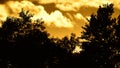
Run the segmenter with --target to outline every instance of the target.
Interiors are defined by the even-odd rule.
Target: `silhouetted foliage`
[[[79,39],[75,34],[71,34],[70,38],[66,37],[62,38],[64,39],[54,38],[50,38],[49,36],[50,34],[46,31],[43,20],[41,19],[34,20],[30,19],[34,16],[28,11],[24,11],[22,8],[22,10],[19,14],[19,17],[7,17],[5,21],[3,23],[1,28],[0,29],[0,44],[1,42],[0,49],[0,68],[36,68],[55,68],[74,67],[75,65],[75,63],[73,62],[75,58],[75,56],[73,56],[72,52],[75,48],[76,44],[78,46],[80,42],[79,43]],[[72,65],[69,65],[70,64]]]
[[[86,60],[85,62],[89,62],[87,64],[91,66],[91,67],[98,68],[114,68],[114,65],[113,60],[115,60],[111,58],[115,55],[116,55],[116,51],[118,51],[119,47],[117,47],[116,46],[117,43],[117,46],[119,46],[118,42],[115,42],[118,40],[115,38],[119,38],[119,36],[117,36],[119,31],[119,27],[118,28],[118,30],[116,29],[116,25],[119,26],[118,25],[117,24],[120,24],[118,23],[116,23],[116,19],[114,18],[112,18],[112,14],[114,13],[113,4],[105,4],[102,6],[100,6],[98,10],[96,15],[92,14],[90,20],[88,20],[89,24],[87,24],[83,27],[84,31],[82,32],[83,34],[81,38],[87,40],[87,42],[83,42],[83,48],[85,49],[84,56]],[[119,22],[119,19],[118,20]],[[88,59],[89,58],[91,59]]]
[[[56,57],[61,48],[55,46],[55,45],[51,40],[49,37],[49,35],[45,29],[45,28],[43,24],[45,23],[40,19],[33,21],[32,22],[31,17],[34,16],[30,14],[29,11],[25,11],[23,10],[19,13],[19,17],[18,18],[14,17],[7,17],[6,22],[5,20],[0,29],[0,43],[1,43],[0,47],[1,51],[0,52],[1,56],[0,57],[1,66],[0,68],[6,68],[10,65],[16,68],[43,68],[54,61],[57,61],[57,59],[50,61],[49,60]]]
[[[62,55],[61,54],[62,58],[61,56],[62,60],[62,68],[73,68],[82,67],[83,65],[84,64],[82,59],[83,59],[81,55],[80,56],[81,52],[80,53],[78,52],[74,52],[74,51],[76,47],[77,46],[81,47],[81,45],[80,38],[78,37],[73,33],[71,33],[70,37],[66,36],[61,39],[56,38],[58,39],[54,38],[54,41],[58,47],[62,48],[62,52],[63,51],[66,53],[61,53]]]
[[[0,28],[0,41],[2,45],[0,47],[2,49],[4,49],[1,53],[1,57],[2,55],[3,57],[6,61],[5,61],[7,65],[7,62],[11,62],[9,63],[12,64],[17,68],[27,67],[32,68],[32,66],[30,65],[37,66],[39,67],[40,65],[38,66],[37,64],[43,61],[39,60],[39,59],[43,59],[38,55],[43,55],[45,54],[47,50],[44,50],[46,46],[47,45],[50,43],[50,39],[48,38],[49,34],[46,31],[44,26],[43,25],[44,22],[43,21],[38,19],[33,22],[32,23],[31,17],[34,15],[29,14],[29,11],[24,11],[22,10],[19,14],[19,18],[13,17],[7,17],[6,21],[4,21],[3,25],[2,23],[2,28]],[[4,54],[2,54],[2,53],[4,50]],[[39,53],[42,51],[44,53]],[[43,47],[44,49],[42,49]]]
[[[65,50],[67,50],[67,52],[72,53],[72,52],[75,48],[76,46],[80,46],[80,44],[79,37],[75,37],[77,36],[73,33],[72,32],[70,37],[68,37],[66,36],[61,39],[58,39],[57,42],[58,45]]]

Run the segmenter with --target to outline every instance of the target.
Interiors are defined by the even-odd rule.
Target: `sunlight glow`
[[[74,49],[72,53],[79,53],[84,50],[79,46],[77,46],[76,45],[75,50]]]

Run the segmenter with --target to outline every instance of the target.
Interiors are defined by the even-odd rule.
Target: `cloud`
[[[6,18],[8,14],[6,10],[4,5],[0,5],[0,11],[1,11],[0,15],[0,19],[5,19]]]
[[[36,17],[33,18],[37,19],[38,18],[42,18],[45,22],[45,24],[46,22],[49,27],[52,23],[53,24],[57,27],[64,27],[69,28],[73,27],[73,25],[71,21],[71,20],[64,16],[63,15],[59,10],[56,10],[50,14],[48,14],[45,10],[44,12],[44,8],[41,12],[34,16]]]
[[[59,26],[69,27],[73,27],[71,20],[66,17],[64,17],[60,11],[56,10],[57,11],[52,12],[50,15],[52,21],[55,22],[56,22],[56,26],[61,27]]]
[[[110,1],[109,0],[101,0],[100,2],[99,0],[25,0],[25,1],[22,1],[22,0],[15,0],[15,1],[11,1],[11,0],[4,0],[4,1],[0,1],[2,5],[0,5],[2,12],[4,12],[4,13],[0,13],[0,17],[1,19],[5,19],[6,16],[18,16],[18,14],[21,11],[21,8],[24,8],[25,10],[30,10],[31,13],[35,14],[35,17],[34,17],[35,20],[36,18],[43,18],[45,22],[47,23],[47,25],[54,24],[55,26],[57,26],[57,27],[73,27],[74,26],[74,22],[77,22],[72,20],[77,20],[75,19],[76,17],[77,19],[82,20],[80,19],[82,17],[82,18],[85,21],[85,18],[84,17],[82,17],[83,15],[86,16],[84,15],[85,12],[82,13],[82,11],[80,9],[82,9],[83,6],[89,6],[89,7],[91,6],[91,7],[98,7],[100,4],[103,4],[103,3],[109,3],[112,2],[112,0]],[[77,17],[74,15],[77,14]],[[82,14],[80,14],[80,11]],[[79,15],[80,15],[80,18],[79,18]],[[116,2],[115,0],[114,2]],[[78,15],[77,13],[79,13]],[[33,7],[35,7],[33,8]],[[87,11],[86,11],[87,12]],[[87,16],[88,16],[88,15]]]
[[[15,16],[17,17],[19,12],[21,11],[21,8],[24,8],[24,10],[29,10],[31,11],[29,12],[34,14],[34,17],[31,19],[36,19],[41,18],[46,22],[44,23],[48,26],[48,30],[50,31],[57,35],[56,33],[53,32],[54,31],[53,28],[57,29],[55,30],[58,34],[59,35],[60,33],[58,32],[65,31],[62,34],[62,35],[67,34],[67,35],[73,32],[74,33],[80,34],[80,33],[82,30],[81,26],[82,26],[87,22],[86,19],[88,17],[93,13],[96,13],[97,10],[100,5],[108,3],[112,3],[116,4],[114,6],[117,13],[114,13],[114,16],[118,15],[120,8],[119,9],[120,3],[120,1],[118,0],[1,0],[0,3],[0,9],[1,7],[0,11],[1,11],[0,15],[0,19],[5,20],[6,17],[9,16]],[[49,27],[53,27],[51,28],[49,30]],[[60,31],[57,30],[59,29]]]
[[[68,11],[75,11],[80,10],[78,9],[82,6],[86,6],[97,7],[100,5],[108,3],[112,3],[112,0],[39,0],[39,3],[45,3],[43,4],[51,3],[55,3],[57,8],[61,9],[59,10]]]
[[[59,9],[63,11],[76,11],[80,10],[81,7],[85,6],[89,7],[93,7],[97,8],[101,5],[109,3],[107,4],[112,3],[115,5],[113,6],[120,9],[119,7],[120,5],[120,0],[39,0],[40,5],[42,2],[42,4],[55,3],[55,6]]]
[[[0,4],[3,4],[7,2],[9,0],[0,0]]]
[[[3,7],[1,8],[4,13],[5,14],[1,13],[0,14],[2,20],[3,17],[10,16],[18,16],[18,14],[21,10],[21,8],[24,8],[24,10],[30,10],[31,13],[35,14],[34,18],[33,16],[33,19],[42,18],[45,22],[48,26],[49,25],[53,24],[57,27],[64,27],[69,28],[73,27],[73,25],[71,21],[69,20],[71,19],[69,19],[62,14],[59,10],[55,10],[51,13],[50,14],[46,12],[46,11],[42,5],[34,5],[32,2],[28,1],[20,1],[22,2],[16,1],[10,1],[6,2],[4,5],[0,5],[0,7]]]
[[[79,13],[78,13],[74,15],[76,19],[83,20],[87,22],[85,18]]]

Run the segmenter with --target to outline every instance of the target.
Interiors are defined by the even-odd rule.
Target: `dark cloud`
[[[54,3],[50,3],[46,4],[39,4],[43,6],[46,11],[46,12],[50,14],[50,13],[56,11],[54,10],[59,10],[56,6],[56,4]]]
[[[3,4],[7,2],[8,1],[10,0],[0,0],[0,4]]]
[[[37,1],[39,0],[28,0],[31,2],[36,5],[40,5],[40,2],[39,4],[40,0],[39,1],[39,2]]]
[[[4,4],[9,1],[13,1],[11,0],[0,0],[0,4]],[[22,0],[12,0],[15,1],[24,1]]]

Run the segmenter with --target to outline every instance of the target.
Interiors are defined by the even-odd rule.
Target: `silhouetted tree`
[[[51,63],[48,64],[48,62],[49,60],[55,57],[59,54],[61,50],[61,48],[55,46],[55,44],[49,37],[49,33],[47,33],[46,29],[45,31],[44,22],[40,19],[34,21],[30,18],[34,16],[28,12],[30,11],[25,11],[22,9],[23,10],[19,13],[19,17],[7,17],[6,21],[4,21],[1,28],[0,29],[0,44],[1,42],[0,49],[0,64],[1,68],[5,68],[9,65],[13,66],[17,68],[45,68],[45,67]],[[56,61],[57,59],[53,60],[51,61]]]
[[[114,42],[110,43],[114,45],[114,49],[113,47],[114,50],[113,51],[115,52],[113,56],[111,56],[111,58],[113,62],[113,64],[114,64],[116,68],[120,68],[116,66],[120,66],[120,14],[117,19],[116,24],[114,27],[115,28],[114,31],[115,29],[114,34]]]
[[[91,66],[91,67],[98,68],[113,68],[114,65],[112,65],[112,60],[111,62],[110,58],[114,53],[114,34],[115,30],[114,26],[116,25],[116,19],[114,19],[113,20],[112,15],[114,11],[113,8],[113,4],[105,4],[102,6],[100,6],[98,10],[96,15],[92,14],[90,19],[88,20],[89,24],[87,24],[82,28],[84,29],[83,34],[81,38],[87,40],[87,42],[83,42],[83,47],[85,50],[85,54],[84,52],[85,57],[83,57],[87,60],[84,62],[89,62],[85,64],[87,64]]]
[[[34,16],[28,11],[24,11],[22,8],[22,10],[19,14],[19,17],[7,17],[5,21],[3,23],[1,28],[0,29],[0,44],[1,42],[0,49],[0,68],[12,67],[19,68],[60,68],[73,66],[73,68],[75,63],[72,61],[76,58],[74,56],[73,58],[72,51],[76,48],[74,47],[80,44],[79,39],[75,34],[70,34],[72,35],[68,38],[69,37],[65,37],[62,39],[50,38],[49,36],[50,34],[46,31],[43,20],[41,19],[34,20],[30,19]],[[74,64],[72,64],[73,62]],[[69,65],[70,64],[72,65]]]
[[[0,47],[2,51],[1,52],[1,56],[0,56],[5,63],[5,65],[6,67],[8,63],[7,62],[9,61],[18,67],[23,67],[27,66],[32,67],[31,65],[36,66],[37,66],[38,63],[42,62],[44,62],[40,60],[40,56],[38,55],[42,55],[41,58],[41,59],[45,59],[43,58],[42,58],[45,53],[47,54],[47,49],[46,51],[47,47],[45,50],[46,45],[49,45],[50,43],[49,35],[46,31],[44,25],[43,27],[44,22],[43,21],[38,19],[39,20],[32,21],[31,18],[32,17],[34,16],[28,12],[30,11],[25,11],[22,9],[23,10],[19,13],[19,17],[18,18],[14,17],[7,17],[6,21],[3,22],[5,23],[3,23],[1,28],[0,29],[0,43],[1,43]],[[5,53],[2,53],[3,52]],[[36,62],[36,65],[35,64]],[[39,65],[40,67],[40,64]]]

